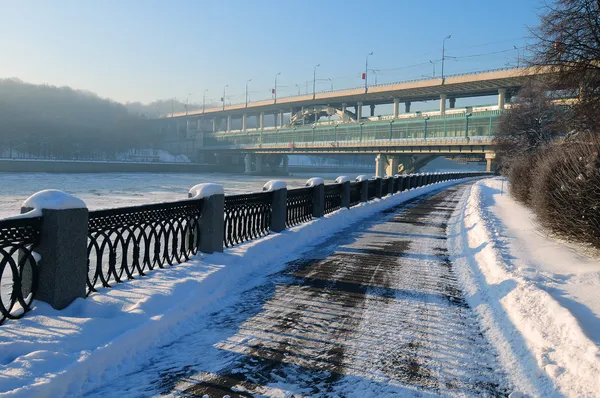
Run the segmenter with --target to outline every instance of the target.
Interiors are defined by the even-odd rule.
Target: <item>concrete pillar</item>
[[[405,113],[410,113],[411,102],[410,101],[406,101],[408,102],[405,102]]]
[[[387,164],[387,159],[386,155],[380,154],[378,154],[375,159],[376,161],[376,177],[380,178],[384,176],[385,172],[386,162]]]
[[[505,107],[505,102],[506,90],[505,88],[502,88],[498,89],[498,109],[503,110]]]
[[[287,211],[287,188],[284,188],[273,191],[273,196],[271,208],[271,225],[270,230],[277,233],[285,230],[285,226]]]
[[[342,121],[345,121],[346,114],[345,116],[346,111],[347,103],[343,102],[345,103],[342,103],[341,114],[342,112]]]
[[[197,119],[197,131],[200,131],[201,129],[201,120],[199,119]]]
[[[496,154],[492,152],[489,152],[485,154],[486,164],[486,172],[495,172],[496,170]]]
[[[186,137],[189,137],[190,133],[190,121],[188,118],[186,121]]]
[[[383,182],[382,178],[378,177],[375,181],[376,181],[375,188],[376,197],[381,199],[383,191],[382,189],[383,187]]]
[[[279,126],[282,127],[283,127],[284,123],[284,111],[282,110],[280,110],[279,115]]]
[[[394,103],[394,111],[393,116],[394,118],[398,118],[399,116],[399,98],[395,98],[393,99]]]
[[[263,171],[263,155],[261,154],[256,154],[255,157],[255,164],[256,172],[259,173]]]
[[[454,109],[455,108],[456,98],[450,98],[449,101],[449,107],[450,109]]]
[[[246,131],[247,121],[247,114],[245,113],[243,113],[242,118],[242,131]]]
[[[360,121],[362,117],[362,102],[358,102],[356,108],[356,113],[357,121]]]
[[[216,132],[217,130],[217,122],[216,117],[214,120],[213,118],[213,124],[212,122],[213,126],[213,132]]]
[[[446,106],[447,95],[445,94],[441,94],[440,97],[440,112],[442,115],[445,114]]]
[[[371,104],[370,107],[370,116],[373,117],[375,116],[375,104]]]
[[[398,156],[391,156],[387,156],[388,161],[386,166],[385,174],[388,176],[393,176],[398,173],[398,167],[400,163],[400,160]]]
[[[230,132],[231,130],[231,117],[232,119],[231,115],[228,115],[227,118],[227,132]]]
[[[244,158],[245,172],[244,170],[245,174],[250,174],[252,171],[252,154],[248,153],[247,153]]]
[[[342,185],[341,189],[341,207],[344,208],[349,208],[350,206],[350,181],[347,181],[340,184]]]
[[[201,252],[209,254],[215,252],[223,252],[224,221],[224,194],[217,194],[207,197],[205,197],[203,201],[200,229],[198,247]]]
[[[88,266],[87,244],[88,226],[88,210],[84,202],[77,198],[60,191],[41,191],[29,198],[23,205],[21,213],[29,212],[35,207],[41,210],[43,218],[41,229],[40,244],[34,248],[41,257],[38,274],[36,299],[48,303],[55,309],[60,310],[66,307],[77,298],[85,298],[86,293]],[[56,207],[55,200],[63,203],[68,202],[81,204],[75,208],[63,209],[51,209],[45,207]],[[23,286],[26,290],[29,286]]]
[[[283,172],[286,176],[289,172],[289,159],[288,155],[283,155],[282,164],[283,170]]]

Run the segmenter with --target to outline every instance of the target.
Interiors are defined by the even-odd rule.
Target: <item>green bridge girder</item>
[[[394,141],[420,139],[482,137],[491,137],[495,135],[502,110],[474,112],[470,114],[437,115],[426,117],[418,117],[406,119],[394,119],[382,121],[371,121],[359,123],[348,123],[309,125],[292,128],[284,128],[227,132],[204,133],[204,149],[233,147],[240,148],[266,144],[280,144],[319,143],[333,142],[344,143],[387,140]]]

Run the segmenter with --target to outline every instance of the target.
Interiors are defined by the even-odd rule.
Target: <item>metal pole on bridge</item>
[[[445,51],[445,42],[446,40],[451,38],[451,35],[449,35],[443,39],[442,57],[441,74],[441,78],[444,79],[444,69]]]

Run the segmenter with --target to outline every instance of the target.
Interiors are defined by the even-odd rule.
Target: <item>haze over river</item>
[[[300,174],[286,177],[280,176],[248,176],[239,174],[205,173],[188,174],[164,173],[118,173],[72,174],[22,173],[0,173],[0,218],[17,215],[24,200],[38,191],[46,189],[58,189],[83,199],[91,210],[180,200],[186,198],[189,190],[194,185],[208,182],[222,184],[226,194],[246,193],[260,191],[267,181],[273,179],[285,180],[291,188],[304,186],[306,180],[314,176],[309,174]],[[339,174],[318,173],[328,183],[332,183]],[[355,174],[349,174],[353,179]]]

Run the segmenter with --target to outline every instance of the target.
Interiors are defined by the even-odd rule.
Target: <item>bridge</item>
[[[164,130],[178,132],[172,136],[184,137],[201,158],[219,160],[244,157],[245,172],[262,171],[264,163],[286,166],[286,155],[293,153],[313,154],[360,153],[376,153],[376,172],[378,176],[392,175],[399,171],[409,171],[433,156],[474,155],[486,160],[488,171],[494,169],[495,154],[493,139],[500,115],[510,104],[510,99],[529,78],[550,72],[527,68],[513,68],[394,83],[344,90],[324,92],[239,104],[175,114],[170,118],[157,120]],[[488,106],[456,108],[456,99],[486,96],[497,95],[497,103]],[[412,102],[439,100],[439,110],[410,112]],[[376,115],[376,106],[392,105],[392,113],[388,115]],[[371,110],[368,116],[362,115],[365,105]],[[400,113],[400,103],[404,103],[404,112]]]

